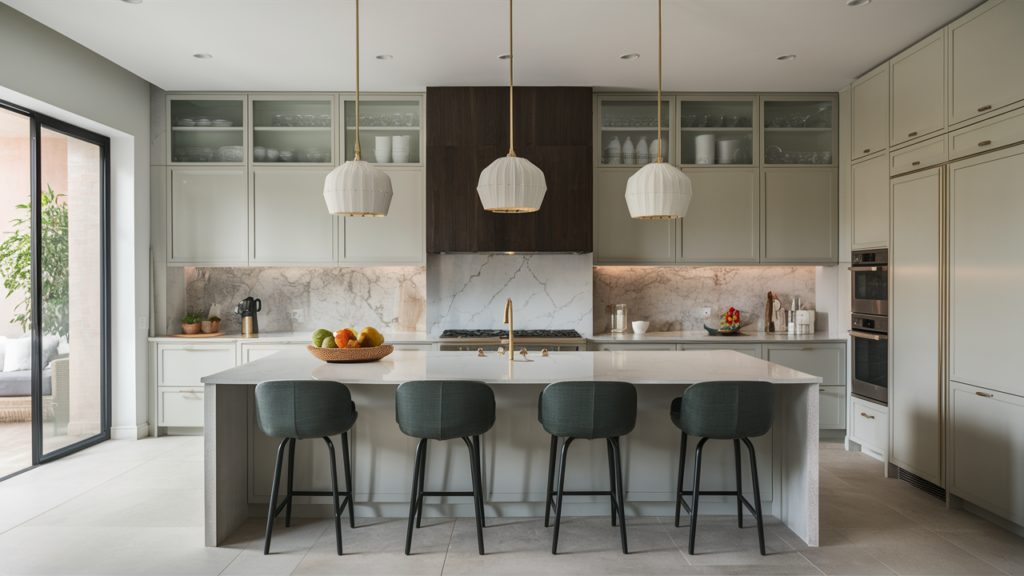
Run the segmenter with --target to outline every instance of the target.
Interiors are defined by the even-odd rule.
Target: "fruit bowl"
[[[308,345],[307,349],[317,359],[330,363],[345,363],[368,362],[377,361],[387,356],[393,352],[394,347],[390,345],[385,345],[363,348],[324,348]]]

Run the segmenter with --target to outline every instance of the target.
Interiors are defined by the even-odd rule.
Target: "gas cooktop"
[[[496,338],[508,338],[508,330],[480,330],[444,330],[440,337],[444,339],[471,338],[479,339]],[[582,339],[582,337],[576,330],[517,330],[513,333],[515,338],[529,338],[558,339],[567,338]]]

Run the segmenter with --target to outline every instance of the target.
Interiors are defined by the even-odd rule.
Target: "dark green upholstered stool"
[[[285,526],[290,526],[293,496],[333,496],[337,552],[342,555],[342,541],[340,519],[345,507],[349,506],[350,526],[355,529],[352,498],[354,494],[350,467],[348,431],[352,428],[358,416],[348,388],[337,381],[267,381],[256,386],[255,393],[258,426],[268,437],[283,438],[277,454],[265,539],[264,554],[269,554],[274,519],[285,509],[286,513]],[[294,456],[296,439],[319,438],[326,442],[330,455],[332,491],[293,491]],[[341,434],[345,479],[347,491],[339,493],[334,446],[329,437]],[[281,503],[277,503],[285,446],[289,447],[287,482],[287,495]],[[341,495],[345,499],[339,506]]]
[[[545,528],[549,525],[552,499],[555,505],[555,519],[551,554],[557,554],[557,548],[563,497],[567,495],[609,496],[611,503],[611,524],[615,527],[618,516],[623,554],[628,552],[624,513],[624,496],[619,439],[634,429],[637,413],[637,395],[635,387],[631,383],[618,382],[584,381],[580,382],[565,381],[550,384],[540,395],[538,419],[551,437],[545,511]],[[609,491],[564,491],[566,460],[569,446],[576,439],[605,439],[607,444],[610,485]],[[553,489],[558,437],[565,437],[561,450],[557,492]]]
[[[680,398],[673,399],[669,416],[682,433],[675,513],[675,527],[680,525],[680,504],[691,515],[688,548],[689,554],[693,555],[698,512],[699,497],[706,495],[737,496],[738,526],[743,528],[743,506],[747,507],[756,519],[761,556],[765,554],[763,523],[755,450],[749,438],[765,435],[772,428],[774,413],[774,386],[768,382],[746,381],[702,382],[689,387]],[[732,440],[734,445],[736,472],[736,491],[699,491],[703,447],[708,439]],[[687,438],[688,434],[702,438],[696,446],[693,491],[683,491],[683,483]],[[742,494],[740,440],[748,447],[753,487],[753,506]],[[692,496],[692,509],[683,499],[684,494]]]
[[[483,382],[473,381],[410,381],[399,386],[396,393],[396,419],[402,432],[409,436],[420,439],[416,450],[405,553],[410,554],[414,520],[416,529],[420,527],[424,496],[473,496],[479,554],[484,555],[483,533],[484,519],[480,448],[480,436],[490,430],[495,421],[495,401],[492,389]],[[463,439],[469,450],[473,492],[429,492],[424,490],[427,446],[428,440],[447,440],[457,438]]]

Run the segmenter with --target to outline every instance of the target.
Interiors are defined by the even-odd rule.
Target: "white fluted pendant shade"
[[[368,162],[359,160],[346,162],[332,171],[325,179],[324,196],[330,214],[369,216],[387,216],[393,195],[392,183],[388,175]]]
[[[626,201],[631,217],[635,219],[658,219],[681,218],[685,216],[692,196],[691,180],[677,168],[666,163],[657,162],[646,165],[628,179],[625,194]]]
[[[528,160],[518,157],[501,157],[482,171],[477,188],[484,210],[507,213],[525,213],[539,210],[546,192],[546,182],[543,172]]]

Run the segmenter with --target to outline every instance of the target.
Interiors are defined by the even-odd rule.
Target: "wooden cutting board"
[[[208,333],[186,334],[181,334],[171,335],[171,337],[188,338],[205,338],[221,336],[227,334],[223,332],[218,332],[216,333]]]

